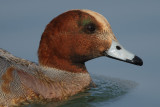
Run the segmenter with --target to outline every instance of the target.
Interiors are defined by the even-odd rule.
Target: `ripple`
[[[98,76],[92,75],[93,82],[95,83],[96,87],[93,87],[72,97],[71,97],[66,101],[61,102],[54,104],[56,103],[51,103],[46,105],[45,107],[55,107],[53,106],[62,107],[95,107],[103,105],[107,103],[109,104],[110,103],[117,100],[127,93],[132,89],[138,84],[132,81],[119,79],[117,78],[106,77],[102,76]],[[31,105],[27,107],[44,107],[44,105]]]

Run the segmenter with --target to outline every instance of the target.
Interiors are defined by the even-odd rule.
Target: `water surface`
[[[52,104],[52,102],[46,105],[42,105],[34,104],[27,106],[24,107],[97,107],[101,105],[107,105],[119,99],[124,96],[124,95],[128,93],[137,86],[137,83],[132,81],[119,79],[118,78],[114,78],[101,76],[96,76],[92,75],[92,78],[95,84],[95,87],[91,87],[91,88],[85,91],[75,95],[75,96],[70,97],[68,100],[61,102],[55,103],[54,101]]]
[[[35,1],[31,0],[21,1],[14,1],[0,0],[0,48],[5,49],[10,52],[14,55],[28,60],[36,62],[38,61],[37,54],[37,49],[39,44],[40,38],[45,27],[52,19],[61,13],[68,10],[73,9],[88,9],[93,10],[102,14],[106,17],[111,25],[113,31],[115,35],[121,44],[128,50],[134,53],[143,59],[144,65],[141,67],[129,64],[104,57],[95,59],[90,61],[86,63],[87,68],[90,73],[97,75],[98,79],[94,79],[97,83],[97,88],[86,91],[81,95],[87,95],[80,98],[76,98],[70,101],[67,101],[64,106],[74,105],[78,106],[82,104],[90,106],[106,107],[160,107],[160,83],[159,85],[160,77],[160,48],[159,50],[160,42],[160,0],[96,0],[87,0],[68,0],[64,1],[58,0],[47,1],[41,0]],[[134,88],[124,88],[129,86],[123,85],[118,85],[118,88],[120,91],[116,91],[115,92],[116,88],[113,89],[116,94],[115,96],[111,94],[109,89],[117,86],[117,84],[114,85],[109,88],[109,82],[106,81],[108,77],[120,78],[121,80],[134,81],[139,84]],[[105,76],[104,82],[99,75]],[[127,89],[130,90],[126,92],[120,90],[122,89]],[[119,84],[123,83],[128,84],[126,81],[121,81]],[[124,94],[118,94],[122,92]],[[120,86],[125,86],[122,88]]]

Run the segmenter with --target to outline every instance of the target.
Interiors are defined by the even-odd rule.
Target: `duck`
[[[101,14],[91,10],[85,9],[75,9],[73,10],[69,10],[59,15],[52,20],[46,27],[41,37],[41,38],[38,50],[38,63],[33,62],[14,56],[10,53],[3,49],[0,49],[0,106],[4,107],[9,106],[17,106],[35,103],[45,103],[51,101],[55,102],[62,101],[70,97],[89,88],[92,83],[93,83],[90,75],[85,65],[85,62],[92,59],[103,56],[109,57],[115,59],[137,65],[142,66],[143,62],[141,58],[130,52],[126,50],[118,41],[113,33],[110,25],[106,18]]]

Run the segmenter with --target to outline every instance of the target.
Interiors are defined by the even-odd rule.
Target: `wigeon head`
[[[105,18],[105,17],[100,14],[90,10],[70,10],[58,16],[51,21],[47,26],[43,34],[42,35],[38,52],[39,61],[40,65],[48,67],[51,67],[63,70],[70,72],[87,72],[85,65],[85,62],[94,58],[100,57],[101,56],[105,56],[109,57],[123,61],[141,66],[143,63],[141,59],[133,54],[125,50],[118,42],[114,34],[113,33],[109,23],[108,22]]]

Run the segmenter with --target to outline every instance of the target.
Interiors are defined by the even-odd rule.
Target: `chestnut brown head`
[[[97,57],[104,56],[114,57],[121,60],[121,58],[114,55],[114,52],[109,51],[113,44],[113,43],[117,45],[115,46],[114,46],[116,51],[122,51],[121,53],[125,55],[126,53],[127,52],[123,52],[123,46],[119,45],[117,40],[114,35],[110,26],[107,20],[101,15],[100,14],[90,10],[70,10],[58,16],[51,21],[47,26],[42,36],[38,52],[39,62],[41,65],[51,67],[55,67],[61,69],[66,69],[70,70],[71,66],[78,66],[81,70],[81,67],[84,68],[84,62]],[[129,53],[129,55],[131,55],[128,59],[122,58],[122,60],[126,61],[127,60],[131,60],[135,57],[133,55]]]

